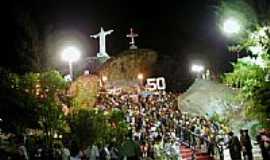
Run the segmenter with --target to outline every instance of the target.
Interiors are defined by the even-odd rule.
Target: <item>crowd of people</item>
[[[145,93],[137,94],[129,94],[121,93],[117,95],[109,95],[99,96],[103,98],[100,98],[97,106],[105,111],[117,108],[124,111],[125,115],[126,121],[129,125],[130,130],[132,134],[132,138],[135,142],[139,144],[140,148],[141,158],[146,158],[157,159],[163,156],[179,157],[179,145],[176,140],[175,130],[176,126],[176,121],[180,118],[181,114],[179,108],[177,107],[177,103],[175,95],[171,94],[157,93],[149,93]]]
[[[140,152],[142,158],[157,159],[179,159],[180,155],[179,146],[181,142],[188,142],[188,145],[194,146],[195,150],[208,153],[211,157],[222,158],[224,149],[228,147],[232,160],[237,160],[242,158],[246,160],[253,160],[252,150],[252,146],[249,133],[247,129],[241,129],[239,143],[235,140],[238,139],[230,129],[229,127],[224,124],[220,124],[212,120],[207,115],[201,116],[196,115],[191,116],[189,113],[181,112],[181,108],[177,104],[177,95],[169,93],[161,92],[154,93],[148,92],[144,93],[131,94],[123,93],[108,95],[107,93],[100,98],[97,106],[108,112],[114,108],[117,108],[125,112],[126,118],[132,132],[132,138],[141,148]],[[270,156],[270,138],[269,132],[263,131],[257,137],[257,142],[261,149],[262,157],[267,160]]]
[[[181,112],[180,108],[178,107],[176,95],[169,93],[161,92],[153,93],[149,93],[136,94],[129,94],[121,93],[117,95],[107,95],[101,96],[98,103],[98,107],[102,108],[104,111],[113,109],[114,108],[118,108],[125,112],[126,120],[130,126],[133,135],[132,136],[135,141],[140,145],[142,156],[143,158],[160,159],[166,159],[163,157],[169,157],[173,159],[179,159],[180,155],[180,140],[185,141],[189,140],[189,143],[195,144],[197,149],[207,152],[213,156],[214,156],[214,144],[218,138],[220,141],[228,130],[227,127],[212,121],[206,116],[190,116],[189,114]]]
[[[53,154],[57,159],[70,160],[116,160],[120,159],[131,160],[147,159],[164,160],[168,159],[173,160],[177,160],[181,159],[180,150],[180,145],[185,144],[194,148],[192,149],[208,153],[211,157],[219,156],[218,158],[222,157],[224,147],[228,147],[231,155],[231,160],[241,160],[241,157],[247,160],[252,160],[252,144],[247,130],[240,130],[240,141],[226,125],[217,123],[206,116],[192,116],[188,113],[182,112],[177,103],[177,95],[163,92],[148,92],[128,93],[120,92],[116,94],[109,94],[105,92],[99,95],[95,106],[107,113],[114,109],[118,109],[124,112],[125,118],[130,131],[125,140],[120,146],[116,146],[112,143],[104,146],[99,146],[95,144],[83,149],[78,150],[74,150],[68,145],[54,146]],[[270,143],[269,136],[263,132],[258,135],[257,140],[262,150],[262,154],[265,160],[269,158]],[[23,144],[19,149],[23,159],[30,159]],[[34,159],[42,159],[42,148],[34,154]]]

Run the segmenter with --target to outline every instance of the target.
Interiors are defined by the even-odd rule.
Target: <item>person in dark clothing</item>
[[[260,131],[259,135],[256,136],[256,139],[260,147],[263,159],[264,160],[269,160],[270,156],[270,133],[267,137],[267,135],[265,130],[261,130],[263,131]]]
[[[135,141],[131,139],[132,135],[133,134],[129,133],[129,137],[128,135],[126,141],[122,144],[120,150],[120,154],[122,158],[126,157],[127,160],[136,160],[140,159],[141,155],[140,149],[140,145]]]
[[[116,148],[118,147],[116,147],[112,144],[109,145],[109,149],[111,156],[111,160],[118,160],[119,158],[119,150]]]
[[[109,145],[105,145],[104,147],[100,152],[100,160],[106,160],[111,159],[111,154],[109,149]]]
[[[22,136],[18,136],[17,143],[17,149],[16,151],[18,156],[17,159],[20,160],[29,160],[28,153],[26,147],[24,143],[24,137]]]
[[[228,146],[230,154],[232,160],[241,160],[241,147],[240,142],[237,136],[235,136],[233,132],[231,132],[228,134],[229,136]]]
[[[242,148],[244,160],[253,160],[252,148],[251,139],[250,141],[250,136],[248,134],[248,130],[246,129],[241,129],[240,132],[240,143]]]
[[[70,153],[71,157],[76,157],[78,154],[80,150],[79,151],[79,147],[78,144],[74,141],[72,141],[71,146],[71,148]]]
[[[9,158],[8,159],[8,154],[4,149],[0,148],[0,159],[3,160],[8,160]]]

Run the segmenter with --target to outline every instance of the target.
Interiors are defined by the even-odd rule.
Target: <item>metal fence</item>
[[[207,153],[208,155],[212,155],[215,160],[224,160],[224,148],[222,144],[219,142],[222,142],[222,140],[216,139],[216,135],[212,140],[210,140],[206,137],[196,134],[189,129],[185,127],[180,127],[180,131],[179,131],[177,136],[182,144],[188,147],[192,150],[192,159],[195,159],[196,153],[197,152],[203,153]]]

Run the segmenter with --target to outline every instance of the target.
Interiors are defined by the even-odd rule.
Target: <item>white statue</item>
[[[106,36],[112,33],[115,30],[112,30],[104,31],[102,27],[101,28],[100,32],[94,35],[90,35],[90,37],[95,38],[99,38],[99,46],[100,44],[99,48],[100,46],[99,50],[100,49],[98,54],[97,55],[98,58],[110,58],[108,54],[106,52]]]
[[[131,41],[129,42],[130,46],[131,44],[130,49],[137,49],[138,48],[135,44],[135,37],[138,37],[139,35],[135,33],[134,33],[132,28],[130,28],[130,33],[127,35],[126,36],[127,38],[131,38]]]

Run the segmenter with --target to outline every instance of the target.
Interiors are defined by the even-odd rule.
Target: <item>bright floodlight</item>
[[[72,82],[73,79],[73,66],[72,68],[73,62],[74,62],[78,61],[81,55],[81,53],[79,49],[73,46],[68,46],[64,48],[62,52],[62,59],[67,62],[68,62],[69,66],[70,78]]]
[[[64,49],[62,52],[62,58],[63,60],[71,63],[79,60],[81,54],[79,49],[73,46],[69,46],[65,48]]]
[[[225,21],[223,25],[223,31],[228,34],[234,34],[239,32],[240,30],[240,26],[239,22],[235,19],[234,18],[230,18],[226,20]]]
[[[192,65],[192,69],[191,67],[192,72],[199,73],[203,72],[204,70],[204,66],[200,65],[194,65],[196,64]]]

